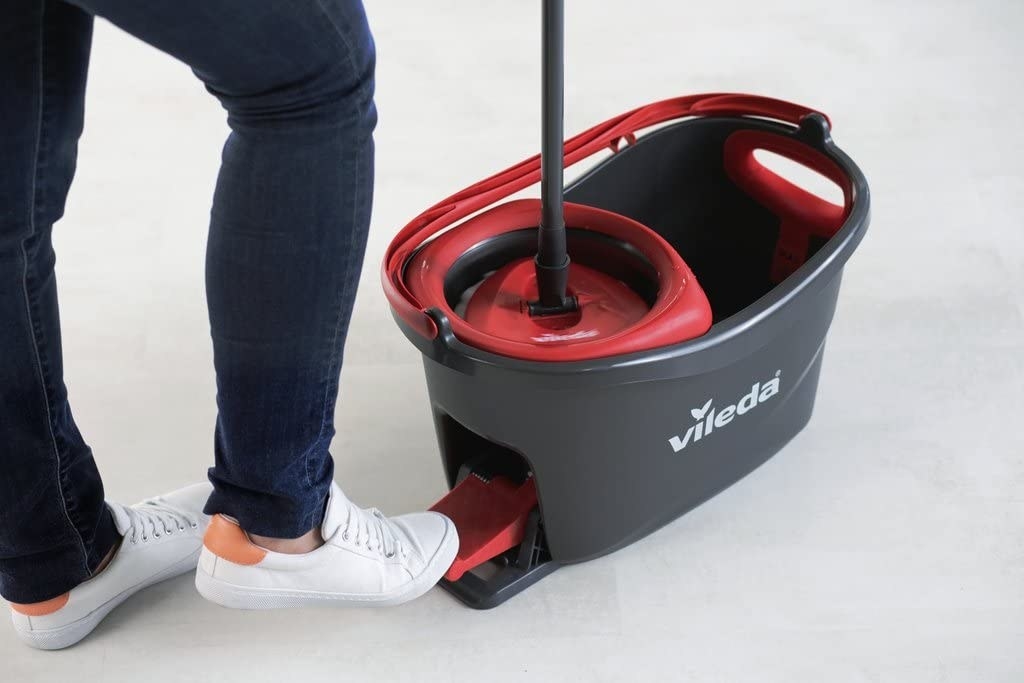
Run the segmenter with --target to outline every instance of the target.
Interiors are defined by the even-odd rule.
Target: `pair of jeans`
[[[60,595],[88,578],[118,541],[93,454],[74,422],[63,377],[52,227],[61,216],[76,164],[94,17],[102,18],[188,65],[225,108],[230,129],[213,198],[206,261],[206,286],[217,383],[217,419],[214,441],[214,465],[207,474],[215,487],[205,512],[232,515],[251,533],[276,537],[297,537],[320,524],[334,469],[329,451],[343,348],[363,259],[372,203],[375,51],[361,0],[6,0],[0,12],[0,595],[13,602],[30,603]]]

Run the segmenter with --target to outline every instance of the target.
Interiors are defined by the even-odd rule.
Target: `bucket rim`
[[[495,354],[464,343],[454,334],[449,319],[435,307],[423,310],[432,331],[411,323],[396,306],[390,291],[388,297],[395,318],[405,334],[427,357],[464,372],[505,371],[557,378],[614,374],[621,380],[605,377],[609,381],[639,381],[666,378],[662,364],[672,361],[677,371],[671,374],[696,374],[727,365],[749,354],[759,346],[750,335],[756,331],[761,338],[774,336],[772,332],[799,322],[793,311],[793,303],[839,276],[843,267],[863,238],[870,223],[870,189],[862,170],[833,141],[828,117],[807,109],[796,122],[761,113],[744,114],[734,109],[695,118],[690,116],[630,141],[630,145],[646,142],[671,129],[711,118],[733,121],[746,127],[788,136],[812,147],[836,164],[848,176],[851,195],[847,217],[834,236],[791,274],[764,295],[736,313],[714,324],[701,336],[682,342],[644,351],[576,361],[530,360]],[[566,188],[566,193],[614,160],[612,156],[580,176]],[[386,259],[384,277],[388,277]]]

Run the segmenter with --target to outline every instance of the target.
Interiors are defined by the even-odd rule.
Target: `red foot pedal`
[[[529,514],[538,503],[534,480],[530,477],[520,485],[504,477],[496,476],[488,482],[471,473],[430,509],[445,514],[455,523],[460,539],[460,547],[455,561],[444,577],[451,581],[457,581],[468,571],[520,544],[523,539]]]

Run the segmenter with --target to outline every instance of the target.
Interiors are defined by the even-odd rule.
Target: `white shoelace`
[[[342,528],[342,537],[346,542],[354,539],[355,546],[363,546],[372,551],[380,552],[387,558],[393,558],[396,553],[401,553],[403,558],[407,556],[407,551],[404,547],[399,535],[400,531],[395,527],[393,522],[376,508],[362,509],[348,501],[348,516],[346,522]]]
[[[198,521],[180,510],[164,503],[157,499],[153,499],[142,502],[135,506],[123,508],[130,522],[130,529],[125,535],[133,545],[140,541],[145,543],[151,538],[159,538],[163,535],[171,535],[176,531],[181,532],[189,528],[194,529],[198,528]]]

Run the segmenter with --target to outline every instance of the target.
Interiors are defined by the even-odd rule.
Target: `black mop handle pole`
[[[543,0],[543,86],[542,104],[543,112],[541,197],[542,203],[542,214],[539,231],[536,265],[541,307],[547,309],[563,309],[573,306],[566,298],[569,264],[563,206],[564,88],[564,0]]]

